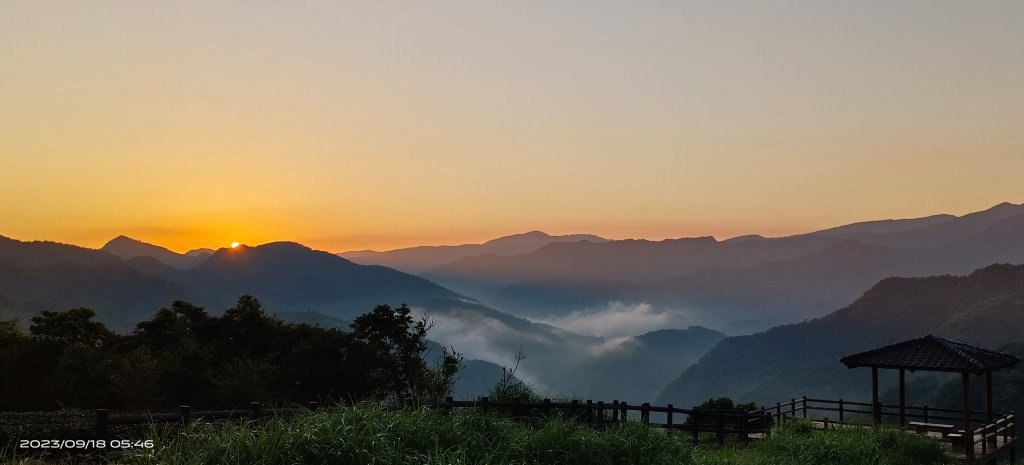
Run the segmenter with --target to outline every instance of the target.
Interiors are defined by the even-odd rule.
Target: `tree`
[[[422,400],[436,404],[443,400],[446,397],[451,395],[458,379],[458,372],[463,368],[463,355],[455,351],[454,348],[446,348],[442,347],[442,353],[434,367],[430,367],[425,372],[425,378],[423,381]]]
[[[421,355],[427,350],[426,335],[432,324],[425,318],[415,321],[408,306],[404,304],[397,308],[393,308],[388,305],[379,305],[372,312],[359,316],[351,325],[354,337],[369,348],[375,363],[373,371],[381,389],[379,393],[382,397],[388,397],[395,401],[419,397],[427,367]]]
[[[77,345],[96,347],[113,336],[112,332],[107,329],[102,323],[94,321],[95,311],[88,308],[77,308],[59,312],[43,311],[40,316],[31,318],[30,334],[34,337],[41,340],[59,343],[66,346]]]

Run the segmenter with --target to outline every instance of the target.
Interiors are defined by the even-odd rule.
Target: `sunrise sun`
[[[238,242],[232,242],[230,246],[232,248],[236,248],[241,244]]]

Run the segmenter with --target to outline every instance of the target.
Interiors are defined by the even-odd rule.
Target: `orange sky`
[[[96,247],[119,233],[182,250],[288,239],[330,251],[475,241],[536,228],[552,233],[589,232],[614,238],[793,233],[861,220],[976,211],[1003,201],[1024,202],[1024,53],[1024,2],[999,1],[818,2],[501,2],[445,2],[3,2],[0,6],[0,103],[0,234],[21,239],[48,239]]]

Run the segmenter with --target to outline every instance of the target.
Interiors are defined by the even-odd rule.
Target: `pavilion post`
[[[899,420],[900,426],[906,426],[906,399],[905,376],[905,369],[901,368],[899,370]]]
[[[993,403],[993,394],[992,371],[988,370],[986,373],[986,421],[989,426],[994,422]]]
[[[878,367],[872,367],[872,403],[873,421],[875,425],[881,425],[881,406],[879,402],[879,382]]]
[[[970,390],[970,384],[969,371],[963,371],[962,376],[963,414],[964,426],[964,435],[963,439],[965,448],[966,457],[968,461],[972,461],[974,453],[974,435],[971,426],[971,413]]]

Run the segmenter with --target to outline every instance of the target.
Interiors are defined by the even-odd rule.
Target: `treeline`
[[[94,319],[95,311],[83,307],[59,312],[43,312],[32,319],[27,334],[18,330],[14,321],[0,322],[0,410],[44,410],[66,408],[154,409],[185,405],[226,407],[243,405],[254,400],[274,402],[389,400],[413,398],[428,401],[446,396],[452,389],[461,360],[459,354],[445,352],[429,363],[424,359],[430,322],[415,319],[406,305],[394,308],[383,304],[354,320],[349,331],[285,322],[268,313],[254,297],[242,296],[235,305],[218,317],[189,302],[177,301],[136,326],[130,334],[116,334]]]

